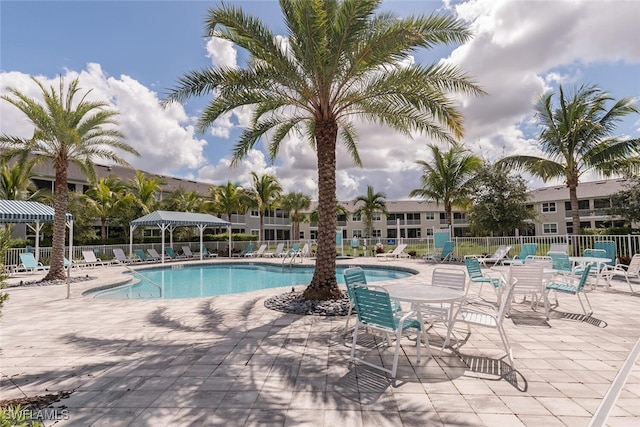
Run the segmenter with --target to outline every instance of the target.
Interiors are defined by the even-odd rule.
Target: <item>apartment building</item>
[[[448,228],[443,207],[435,203],[415,200],[387,201],[388,216],[380,213],[373,218],[373,238],[385,241],[400,238],[421,238],[433,234],[434,229]],[[562,185],[531,190],[529,198],[530,204],[537,214],[533,229],[526,234],[540,236],[573,234],[569,199],[569,189]],[[578,188],[581,227],[623,226],[622,218],[608,216],[607,210],[611,205],[610,195],[625,189],[626,179],[613,179],[581,183]],[[316,240],[318,223],[305,222],[300,223],[300,236],[291,236],[291,223],[288,212],[277,209],[266,213],[264,220],[265,240]],[[352,213],[357,208],[351,200],[341,202],[350,214],[337,216],[337,228],[342,231],[343,238],[364,237],[364,224],[361,218]],[[253,209],[243,213],[233,214],[230,218],[222,217],[232,223],[232,233],[259,234],[259,213]],[[207,195],[211,184],[168,176],[143,172],[148,175],[159,177],[165,182],[163,196],[179,188]],[[135,177],[136,170],[129,167],[97,165],[98,178],[116,176],[125,182]],[[466,211],[454,208],[451,228],[453,236],[465,236],[470,232]],[[43,165],[34,170],[36,174],[34,181],[39,188],[48,188],[53,190],[54,172],[50,166]],[[71,166],[69,170],[69,190],[83,192],[90,188],[86,178],[77,167]],[[158,230],[149,229],[147,233],[157,233]],[[316,209],[315,204],[307,214]]]

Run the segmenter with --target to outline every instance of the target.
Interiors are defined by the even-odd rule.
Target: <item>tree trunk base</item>
[[[66,280],[67,278],[66,272],[63,271],[62,274],[57,274],[53,271],[49,271],[46,276],[41,280],[45,281],[62,280]]]
[[[309,300],[325,301],[330,300],[339,300],[344,298],[342,291],[338,288],[337,283],[326,283],[322,286],[317,284],[312,283],[304,290],[302,294],[302,298]]]

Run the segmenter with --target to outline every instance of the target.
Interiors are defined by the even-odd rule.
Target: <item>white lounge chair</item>
[[[96,257],[95,253],[91,250],[84,250],[86,251],[82,251],[82,252],[84,263],[83,265],[91,266],[94,267],[98,265],[104,266],[106,265],[110,265],[110,262],[104,262],[99,258]]]
[[[266,250],[267,244],[261,244],[257,251],[247,253],[243,256],[248,257],[256,258],[264,255],[264,251]]]
[[[263,257],[271,258],[277,256],[278,256],[283,252],[284,248],[284,243],[278,243],[274,252],[267,252],[263,253]]]
[[[182,246],[182,250],[184,255],[188,258],[194,258],[199,257],[199,254],[194,254],[191,250],[189,246]]]
[[[402,253],[407,246],[407,244],[398,244],[398,246],[392,251],[391,251],[384,253],[376,254],[376,258],[386,259],[393,258],[397,259],[401,257],[409,258],[410,256],[407,254]]]
[[[114,248],[113,251],[115,257],[117,261],[124,264],[128,264],[138,262],[142,261],[139,258],[135,258],[127,257],[122,249],[118,248]]]
[[[512,246],[508,245],[502,245],[490,256],[481,257],[477,257],[479,262],[485,267],[488,267],[487,263],[494,265],[500,263],[507,257],[510,250],[511,250]]]

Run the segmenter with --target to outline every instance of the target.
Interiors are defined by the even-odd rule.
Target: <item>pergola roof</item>
[[[52,222],[54,219],[54,208],[50,207],[38,202],[10,200],[0,200],[0,223],[32,223],[37,221],[44,222]],[[73,215],[66,213],[66,220],[73,220]]]
[[[164,225],[187,226],[196,226],[200,225],[209,226],[227,226],[231,223],[209,214],[168,211],[156,211],[134,220],[129,223],[133,226],[157,226]]]

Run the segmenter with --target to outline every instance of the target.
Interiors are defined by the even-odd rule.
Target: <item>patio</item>
[[[581,310],[575,296],[559,295],[560,305],[547,324],[542,310],[533,313],[527,304],[515,304],[505,326],[513,347],[517,373],[506,373],[498,337],[494,330],[475,329],[459,355],[448,350],[440,354],[442,328],[429,332],[435,359],[424,357],[417,365],[410,341],[402,341],[406,356],[402,356],[395,384],[373,369],[349,365],[350,340],[342,336],[345,318],[289,315],[264,308],[264,299],[291,289],[284,288],[202,299],[146,301],[97,300],[81,296],[82,291],[102,285],[125,269],[118,266],[90,268],[72,272],[98,279],[72,284],[72,298],[66,299],[66,286],[8,288],[10,297],[1,313],[0,395],[5,399],[67,391],[74,392],[53,406],[67,409],[68,418],[55,425],[108,426],[204,425],[343,426],[493,426],[587,426],[640,335],[640,295],[631,296],[626,283],[614,280],[612,290],[601,286],[589,294],[595,313],[587,322],[579,321]],[[640,369],[637,361],[606,425],[627,426],[640,424]],[[422,274],[406,280],[420,281],[435,265],[405,259],[391,262],[420,270]],[[8,281],[33,280],[43,274],[18,274]],[[374,259],[342,261],[347,264],[378,263]],[[393,352],[383,348],[382,357],[390,357]],[[494,291],[485,285],[487,299]]]

